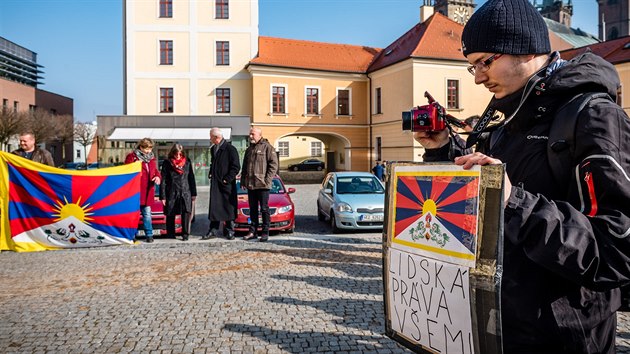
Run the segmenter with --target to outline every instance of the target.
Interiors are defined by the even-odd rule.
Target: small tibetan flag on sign
[[[137,229],[139,215],[140,163],[102,169],[80,171],[59,169],[34,162],[12,154],[0,152],[0,250],[10,250],[19,252],[123,244],[131,244]]]

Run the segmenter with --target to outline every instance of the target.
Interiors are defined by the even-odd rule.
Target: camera
[[[439,109],[432,105],[417,106],[410,111],[402,112],[402,130],[421,131],[440,131],[446,128],[445,120],[439,110]]]
[[[466,125],[456,118],[447,114],[445,109],[427,92],[423,95],[426,97],[429,103],[428,105],[418,106],[408,111],[402,112],[402,130],[410,130],[416,132],[424,131],[429,132],[441,131],[445,129],[449,123],[461,128]]]

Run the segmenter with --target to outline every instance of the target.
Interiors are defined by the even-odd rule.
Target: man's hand
[[[156,176],[151,180],[156,184],[160,184],[161,181],[160,177]]]
[[[449,138],[448,129],[444,129],[444,130],[436,132],[414,132],[414,139],[419,143],[426,149],[435,149],[440,148],[444,146],[449,143]]]
[[[475,165],[484,166],[482,165],[502,164],[501,160],[493,158],[479,152],[474,153],[458,157],[456,157],[454,161],[456,165],[460,165],[466,170],[471,168]],[[504,201],[506,205],[511,193],[511,189],[512,185],[506,172],[504,178],[505,183],[504,194]]]
[[[161,201],[164,207],[166,204],[166,200],[161,200]]]

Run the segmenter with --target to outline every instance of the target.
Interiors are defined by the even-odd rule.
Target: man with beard
[[[244,240],[256,239],[259,225],[259,207],[262,218],[262,231],[260,241],[264,242],[268,240],[270,223],[270,218],[268,202],[272,181],[278,170],[278,159],[274,148],[268,141],[262,137],[262,130],[259,128],[251,128],[249,136],[250,140],[250,145],[245,153],[241,175],[241,187],[246,190],[247,188],[251,222],[249,231]]]

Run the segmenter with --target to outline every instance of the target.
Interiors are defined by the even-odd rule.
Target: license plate
[[[382,221],[383,219],[383,215],[379,214],[363,214],[359,216],[359,220],[362,221]]]
[[[135,235],[140,236],[145,236],[145,231],[143,230],[137,230],[137,234]]]

